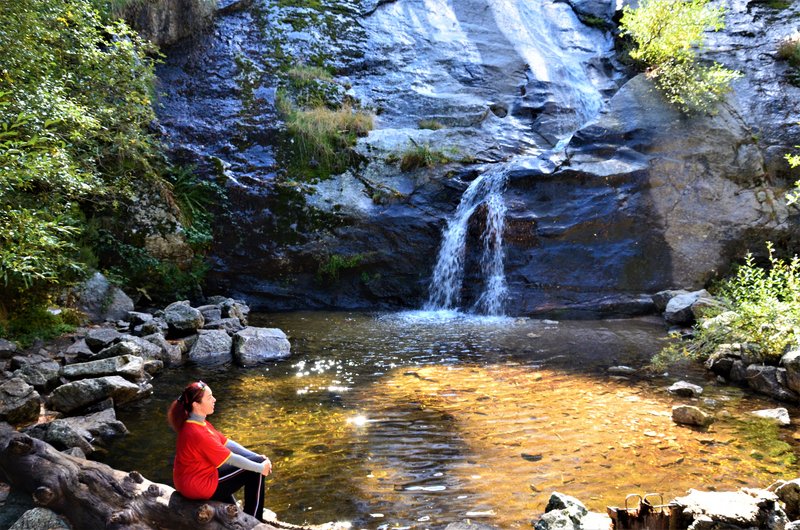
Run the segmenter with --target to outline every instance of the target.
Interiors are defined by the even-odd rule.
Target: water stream
[[[248,370],[232,366],[191,366],[164,372],[154,380],[155,396],[121,411],[119,416],[132,432],[111,449],[106,461],[121,470],[137,469],[150,479],[170,484],[174,438],[164,421],[164,410],[186,382],[199,377],[211,385],[219,401],[212,422],[230,437],[272,457],[275,472],[268,482],[267,506],[292,524],[347,520],[356,528],[379,530],[395,528],[441,529],[451,522],[471,518],[505,529],[529,528],[554,490],[578,497],[592,510],[604,512],[607,505],[621,505],[628,493],[660,492],[669,500],[690,488],[730,490],[745,486],[764,487],[778,479],[797,477],[795,427],[779,429],[754,421],[748,411],[775,407],[775,403],[705,379],[705,373],[687,367],[668,376],[618,375],[608,369],[622,364],[638,370],[667,339],[660,320],[552,321],[423,312],[381,314],[316,312],[254,315],[253,325],[282,327],[291,337],[293,357]],[[707,431],[674,425],[670,415],[672,405],[691,402],[718,417]],[[665,387],[681,377],[706,388],[701,399],[676,398]]]

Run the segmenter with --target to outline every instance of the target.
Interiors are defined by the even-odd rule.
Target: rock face
[[[235,57],[243,57],[269,73],[260,35],[270,35],[270,27],[242,33],[256,18],[248,8],[218,17],[214,34],[172,50],[160,72],[164,92],[160,117],[180,159],[196,164],[209,178],[228,177],[231,204],[242,204],[229,226],[221,227],[210,285],[248,300],[255,309],[422,307],[426,299],[442,231],[470,183],[486,170],[501,167],[509,173],[505,191],[504,268],[508,289],[507,314],[628,315],[654,310],[647,294],[674,288],[698,290],[748,249],[758,252],[766,239],[786,241],[798,236],[782,198],[790,171],[783,158],[800,136],[799,90],[782,78],[787,67],[762,47],[793,31],[793,9],[770,10],[761,3],[736,2],[728,9],[728,31],[711,34],[708,57],[744,72],[727,101],[712,114],[681,115],[661,97],[644,75],[633,76],[617,63],[610,34],[580,21],[590,16],[610,24],[615,2],[470,0],[459,2],[400,0],[370,3],[363,11],[337,10],[336,32],[313,30],[315,50],[325,50],[353,97],[380,112],[375,129],[355,147],[366,162],[355,170],[303,187],[281,185],[273,87],[263,78],[250,87],[252,98],[237,98]],[[461,309],[471,307],[487,283],[479,262],[487,208],[477,207],[466,229]],[[391,159],[411,145],[410,140],[467,161],[403,173]],[[306,36],[288,32],[284,52],[308,57]],[[270,21],[277,26],[299,13],[288,6]],[[437,130],[419,127],[421,120],[434,120],[445,126]],[[351,264],[329,274],[335,263]],[[234,44],[226,36],[242,35]]]
[[[124,9],[123,18],[144,37],[159,46],[167,46],[175,43],[179,40],[195,34],[208,26],[216,10],[217,0],[156,0],[144,2],[129,2]]]

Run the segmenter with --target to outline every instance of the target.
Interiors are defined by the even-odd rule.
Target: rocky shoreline
[[[289,341],[280,329],[248,326],[249,307],[243,301],[225,297],[210,297],[205,304],[194,307],[184,300],[150,312],[133,311],[133,302],[95,278],[105,291],[101,296],[84,294],[78,298],[84,312],[103,323],[92,324],[47,344],[40,344],[22,352],[11,342],[0,339],[0,421],[13,425],[18,431],[72,457],[84,459],[128,432],[124,424],[116,419],[116,408],[151,395],[153,377],[162,370],[189,362],[235,362],[245,367],[291,355]],[[682,520],[680,528],[704,528],[723,523],[729,528],[800,528],[800,483],[799,479],[787,482],[780,481],[763,489],[747,489],[736,492],[703,492],[691,490],[687,496],[671,500],[657,511]],[[797,404],[797,392],[788,385],[800,377],[791,361],[770,368],[745,354],[751,349],[724,347],[706,366],[726,382],[739,383],[745,381],[752,390]],[[532,524],[539,530],[567,528],[608,528],[613,522],[642,516],[641,503],[634,507],[610,509],[608,514],[589,512],[579,500],[554,491],[543,516]],[[0,502],[6,515],[0,518],[0,528],[72,528],[54,512],[37,506],[14,486],[14,476],[1,477],[12,485],[0,484]],[[702,315],[702,308],[718,303],[706,292],[667,291],[654,295],[654,303],[663,311],[666,322],[675,326],[687,326]],[[692,426],[705,427],[715,418],[696,404],[703,388],[680,380],[667,389],[674,394],[691,398],[692,404],[677,405],[672,412],[673,422]],[[753,411],[787,425],[790,421],[786,409],[778,408],[768,411]],[[487,525],[466,521],[449,525],[447,530],[494,528]],[[737,379],[730,374],[748,374],[756,371],[762,376]],[[770,376],[780,386],[760,384]],[[624,367],[614,367],[608,371],[624,373]],[[731,502],[735,502],[735,513],[726,511]],[[19,523],[6,519],[20,515]],[[91,304],[102,299],[114,303]],[[0,454],[9,448],[0,446]],[[722,365],[729,368],[721,374]]]

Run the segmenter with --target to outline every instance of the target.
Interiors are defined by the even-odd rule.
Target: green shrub
[[[800,34],[795,33],[782,41],[779,45],[777,52],[778,58],[786,61],[791,67],[788,76],[790,82],[795,85],[800,85]]]
[[[319,281],[326,279],[338,282],[341,270],[351,269],[357,267],[363,260],[365,256],[362,253],[347,257],[334,254],[329,256],[328,260],[320,265],[318,269],[317,276]]]
[[[707,66],[700,64],[696,56],[697,50],[704,45],[704,32],[710,29],[716,31],[723,28],[724,7],[712,8],[708,6],[709,0],[642,0],[636,9],[625,6],[620,24],[621,35],[630,37],[636,46],[629,52],[632,58],[648,66],[648,75],[671,102],[685,112],[709,110],[730,90],[730,82],[742,75],[717,64]]]
[[[778,362],[788,346],[797,344],[800,339],[800,258],[795,255],[789,262],[776,257],[772,243],[767,243],[769,267],[764,268],[757,265],[752,254],[748,254],[732,276],[721,281],[713,288],[714,294],[723,301],[723,305],[713,310],[695,326],[693,339],[689,343],[674,344],[666,348],[653,359],[657,368],[681,358],[703,360],[715,351],[718,345],[729,343],[748,343],[757,348],[767,361]]]

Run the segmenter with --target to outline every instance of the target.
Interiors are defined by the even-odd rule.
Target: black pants
[[[244,487],[244,512],[255,517],[263,523],[264,489],[264,478],[263,474],[245,470],[228,464],[224,464],[218,468],[219,482],[216,490],[211,499],[235,504],[233,493]],[[264,462],[262,457],[248,455],[241,455],[257,462]]]

